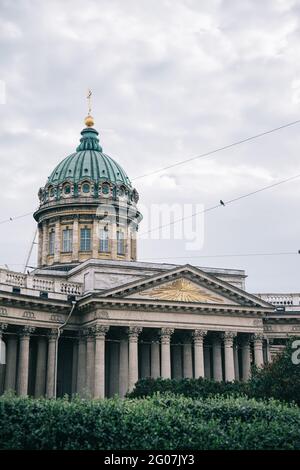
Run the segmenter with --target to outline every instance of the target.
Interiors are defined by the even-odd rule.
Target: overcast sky
[[[133,179],[137,176],[298,119],[300,115],[300,0],[223,0],[158,0],[62,1],[0,0],[1,81],[5,84],[5,100],[0,106],[1,119],[0,159],[1,220],[35,210],[38,203],[37,193],[56,164],[76,148],[87,110],[86,93],[88,86],[93,90],[93,114],[104,152],[116,159]],[[204,258],[199,256],[250,253],[295,252],[300,248],[299,179],[207,213],[204,219],[204,243],[202,249],[187,251],[186,240],[140,240],[139,259],[206,266],[246,269],[247,289],[252,292],[300,292],[299,275],[300,255]],[[300,124],[220,153],[208,158],[196,161],[133,182],[140,194],[141,207],[150,208],[152,203],[202,204],[208,207],[300,173]],[[8,264],[13,270],[21,270],[35,230],[35,223],[30,216],[0,225],[0,265]],[[140,228],[141,233],[146,228],[147,218]],[[36,262],[34,253],[31,264]]]

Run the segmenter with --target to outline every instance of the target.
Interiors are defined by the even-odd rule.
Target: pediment
[[[179,277],[179,278],[169,282],[164,282],[153,288],[140,291],[127,297],[128,298],[137,298],[161,300],[184,302],[195,302],[215,304],[224,304],[228,303],[228,300],[221,296],[183,277]]]
[[[112,298],[118,298],[142,300],[142,299],[163,302],[188,303],[224,305],[234,305],[270,309],[270,304],[216,277],[190,265],[185,265],[156,275],[138,280],[103,292],[101,296]]]

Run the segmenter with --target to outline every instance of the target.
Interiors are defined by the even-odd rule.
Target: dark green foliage
[[[252,377],[249,383],[251,395],[258,398],[271,397],[289,402],[294,401],[300,406],[300,364],[294,364],[292,361],[292,355],[295,350],[292,343],[300,337],[291,339],[283,352],[275,358],[273,362],[261,369],[253,371]]]
[[[211,380],[201,378],[195,379],[165,379],[159,378],[157,379],[149,378],[138,380],[133,391],[127,395],[130,398],[139,398],[152,395],[158,392],[162,393],[169,392],[193,398],[205,398],[216,395],[231,396],[238,396],[242,394],[249,394],[249,387],[247,383],[237,382],[218,382]]]
[[[179,380],[171,379],[156,379],[148,378],[139,380],[136,385],[134,390],[127,396],[131,398],[137,398],[147,396],[151,396],[157,392],[163,393],[169,392],[195,398],[204,398],[216,395],[231,396],[247,395],[248,397],[259,398],[273,398],[289,402],[294,402],[300,405],[300,364],[294,364],[292,361],[292,355],[295,350],[292,346],[293,342],[296,338],[292,338],[289,342],[284,351],[274,359],[272,363],[260,369],[253,368],[251,378],[247,383],[239,382],[218,382],[201,378],[197,379],[183,379]]]
[[[204,400],[164,394],[142,399],[108,399],[96,401],[75,399],[71,401],[61,399],[55,400],[2,397],[0,401],[0,449],[103,449],[107,450],[128,449],[164,450],[191,449],[300,449],[300,408],[273,401],[265,402],[243,397],[235,398],[214,397]]]

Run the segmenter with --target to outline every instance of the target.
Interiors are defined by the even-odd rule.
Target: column
[[[94,365],[95,363],[94,382],[94,398],[105,398],[105,336],[109,329],[109,326],[97,324],[94,328],[95,340],[95,358]]]
[[[160,377],[160,347],[159,340],[157,336],[154,336],[152,340],[151,347],[151,376],[152,378],[156,378]]]
[[[221,345],[221,341],[220,336],[216,334],[213,338],[212,340],[213,356],[213,379],[216,381],[222,381],[223,379],[222,370],[222,366]]]
[[[225,367],[225,381],[234,381],[235,377],[234,361],[233,344],[233,340],[237,333],[232,331],[226,331],[223,336],[224,340],[224,345]]]
[[[266,338],[266,351],[267,359],[267,363],[270,364],[272,360],[271,358],[270,343],[273,341],[268,338]]]
[[[99,237],[99,224],[97,219],[95,218],[93,221],[92,240],[92,257],[95,259],[99,258],[98,257],[99,246],[100,242]]]
[[[79,257],[79,226],[78,217],[75,216],[73,223],[73,231],[72,250],[72,261],[78,261]]]
[[[37,398],[45,395],[46,374],[47,356],[47,342],[45,337],[38,337],[37,352],[36,372],[35,387],[35,397]]]
[[[86,339],[85,332],[86,331],[82,330],[79,332],[78,349],[78,359],[77,382],[77,393],[81,396],[83,396],[85,391],[86,383]]]
[[[233,344],[234,360],[235,380],[239,381],[240,378],[239,373],[239,358],[238,351],[239,347],[238,342],[236,337]]]
[[[127,334],[122,334],[120,342],[119,361],[119,393],[121,397],[125,396],[128,390],[128,363],[129,359],[128,350],[128,338]]]
[[[94,331],[91,327],[87,332],[86,343],[86,392],[87,396],[91,398],[93,396],[94,386],[95,357],[95,350]]]
[[[174,329],[168,328],[162,328],[161,331],[161,375],[163,379],[171,378],[171,364],[170,345],[170,341],[171,337],[174,332]]]
[[[143,378],[150,377],[150,344],[144,343],[143,343],[139,346],[141,346],[141,377]]]
[[[195,378],[204,377],[204,351],[203,346],[204,338],[207,333],[207,331],[203,330],[195,330],[193,334],[194,344],[194,356],[195,374]]]
[[[14,391],[16,390],[16,382],[17,360],[17,337],[13,335],[9,335],[7,339],[6,346],[7,344],[6,353],[6,366],[5,379],[4,390],[7,391],[11,390]]]
[[[117,257],[117,231],[116,222],[116,218],[115,214],[112,218],[113,222],[110,224],[111,236],[111,257],[112,259],[116,259]]]
[[[138,381],[138,337],[142,330],[142,327],[130,327],[128,332],[129,342],[129,391],[132,391],[136,382]]]
[[[261,367],[264,365],[263,354],[263,335],[258,333],[254,335],[254,354],[255,364],[257,367]]]
[[[182,350],[182,344],[172,344],[171,350],[172,378],[177,379],[182,379],[183,377],[183,371]]]
[[[42,262],[43,244],[43,229],[41,224],[39,224],[38,227],[38,267],[40,267],[42,266]]]
[[[43,239],[42,258],[42,265],[46,265],[47,263],[48,247],[48,226],[47,222],[44,221],[43,224],[43,235],[42,239]]]
[[[192,342],[191,333],[187,331],[184,335],[183,340],[183,374],[184,378],[193,378],[193,374],[192,353]]]
[[[245,336],[242,340],[241,344],[242,350],[242,380],[245,381],[249,380],[250,376],[251,369],[251,365],[250,344],[250,338]]]
[[[207,345],[204,346],[204,375],[206,379],[211,379],[212,375],[211,368],[211,346],[207,344]]]
[[[60,260],[61,242],[61,227],[59,219],[55,224],[55,241],[54,258],[54,262],[59,262]]]
[[[56,397],[57,377],[57,362],[58,350],[57,352],[58,346],[58,332],[57,328],[50,330],[48,337],[48,351],[47,370],[46,393],[46,398],[51,398]]]
[[[72,386],[71,391],[72,389],[72,395],[76,394],[77,388],[77,380],[78,360],[78,338],[75,337],[73,340],[72,362]]]
[[[0,396],[3,392],[4,388],[5,373],[6,367],[6,344],[3,339],[3,333],[7,328],[7,324],[0,322]]]
[[[18,395],[22,396],[26,396],[28,393],[29,364],[29,351],[30,335],[34,332],[35,328],[28,326],[24,326],[20,334],[19,351],[18,372],[17,389]]]
[[[109,381],[109,396],[113,396],[119,393],[119,345],[117,341],[111,341],[109,345],[109,375],[108,373]]]

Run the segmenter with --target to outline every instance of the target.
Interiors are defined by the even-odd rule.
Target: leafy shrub
[[[150,396],[157,392],[163,393],[168,392],[195,398],[204,398],[216,395],[231,396],[247,395],[248,397],[259,398],[273,398],[289,402],[294,402],[300,405],[300,365],[294,364],[291,359],[294,350],[292,346],[294,339],[291,339],[282,353],[277,356],[271,363],[261,368],[253,368],[250,380],[246,383],[242,382],[218,382],[211,380],[201,378],[197,379],[156,379],[150,378],[142,379],[137,382],[133,391],[127,395],[131,398]]]
[[[162,393],[169,392],[193,398],[206,398],[214,395],[233,396],[238,396],[242,394],[249,394],[249,387],[247,383],[237,382],[219,382],[202,378],[194,379],[180,379],[144,378],[137,382],[133,391],[127,394],[127,397],[132,398],[138,398],[152,395],[158,392]]]
[[[300,339],[299,338],[293,338],[288,342],[287,346],[282,353],[277,356],[271,363],[260,369],[254,370],[251,379],[249,383],[251,396],[259,398],[270,397],[290,402],[294,401],[300,406],[300,364],[294,364],[292,361],[292,354],[294,350],[292,346],[295,339]]]
[[[207,449],[300,449],[300,409],[294,405],[289,405],[271,400],[267,402],[241,397],[237,398],[214,397],[205,399],[196,399],[168,394],[156,394],[152,398],[123,400],[117,398],[94,401],[77,399],[70,401],[62,399],[53,400],[5,397],[0,398],[0,449],[71,449],[82,450],[89,449],[122,450],[144,449],[148,450]]]

